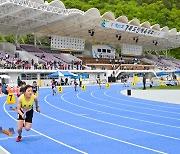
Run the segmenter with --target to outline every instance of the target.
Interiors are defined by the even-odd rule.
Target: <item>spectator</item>
[[[80,75],[79,81],[79,85],[81,88],[82,84],[82,77]]]
[[[146,75],[144,73],[143,78],[143,90],[146,90]]]
[[[74,85],[75,93],[77,90],[77,86],[78,84],[75,78],[74,80]]]
[[[7,87],[5,83],[3,84],[2,85],[2,93],[3,93],[7,95],[8,95]]]
[[[34,59],[32,59],[31,61],[32,67],[34,64]]]
[[[64,85],[64,80],[61,78],[60,82],[61,86]]]
[[[65,78],[65,85],[69,84],[68,83],[68,78]]]

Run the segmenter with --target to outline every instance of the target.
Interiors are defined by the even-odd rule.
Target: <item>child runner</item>
[[[40,112],[40,109],[38,105],[38,101],[36,97],[33,93],[32,86],[30,85],[26,85],[24,88],[24,94],[23,94],[18,98],[17,113],[18,111],[17,128],[18,136],[16,140],[16,142],[19,142],[21,140],[22,136],[22,132],[23,124],[27,132],[28,131],[29,131],[32,125],[33,111],[33,105],[35,101],[36,112]]]

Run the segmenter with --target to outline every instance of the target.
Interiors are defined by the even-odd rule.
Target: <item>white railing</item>
[[[0,5],[5,4],[3,3],[8,3],[10,1],[6,0],[0,0]]]
[[[76,13],[84,15],[84,12],[80,10],[76,9],[66,9],[54,7],[44,3],[44,4],[33,2],[32,2],[29,0],[0,0],[0,3],[8,2],[12,3],[16,5],[20,5],[21,6],[30,8],[39,10],[52,13],[67,15],[74,13]]]

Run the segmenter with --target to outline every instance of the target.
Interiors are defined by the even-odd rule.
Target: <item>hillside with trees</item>
[[[180,1],[178,0],[72,0],[62,0],[62,1],[65,5],[66,8],[77,8],[81,10],[86,11],[89,9],[94,7],[100,10],[101,15],[109,11],[113,12],[116,18],[122,15],[123,15],[127,16],[130,21],[134,18],[135,18],[139,19],[141,23],[145,21],[149,21],[151,25],[155,24],[156,23],[160,24],[161,27],[167,26],[171,29],[176,27],[179,32],[180,30]]]

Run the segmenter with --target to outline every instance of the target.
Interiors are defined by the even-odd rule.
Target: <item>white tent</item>
[[[59,71],[57,71],[53,73],[48,75],[48,77],[60,77],[65,76]]]
[[[12,78],[10,76],[3,74],[5,75],[0,75],[0,78],[8,79]]]

